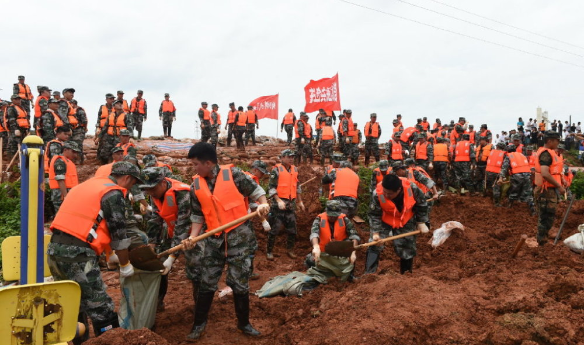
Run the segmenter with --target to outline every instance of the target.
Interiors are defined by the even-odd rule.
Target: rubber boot
[[[197,298],[197,302],[194,309],[194,323],[191,331],[186,337],[186,341],[193,341],[197,340],[204,334],[206,326],[208,314],[212,304],[214,295],[214,292],[199,292]]]
[[[412,270],[413,258],[410,259],[400,259],[400,273],[403,274],[408,271],[412,274]]]
[[[79,345],[83,343],[88,340],[90,336],[88,319],[87,318],[87,314],[84,312],[79,312],[78,317],[78,322],[83,323],[86,329],[84,334],[79,336],[78,331],[76,331],[76,335],[74,339],[72,341],[73,345]]]
[[[199,293],[200,282],[198,281],[193,280],[191,281],[192,285],[192,293],[194,304],[194,306],[197,302]]]
[[[370,158],[371,157],[367,155],[366,157],[365,155],[364,166],[365,166],[367,167],[369,163]]]
[[[365,271],[364,273],[367,274],[375,273],[376,272],[378,267],[379,259],[380,254],[370,249],[368,249],[366,254]]]
[[[249,294],[247,293],[239,294],[233,293],[234,304],[235,310],[238,321],[237,329],[248,336],[259,336],[262,334],[252,326],[249,321]]]
[[[254,255],[250,255],[250,259],[251,263],[250,268],[250,280],[258,280],[260,277],[258,273],[254,272]]]
[[[136,131],[138,132],[137,139],[140,140],[141,138],[141,132],[143,131]]]
[[[171,138],[172,138],[171,131],[172,127],[168,127],[168,137]]]
[[[537,213],[536,212],[535,205],[533,201],[531,201],[528,203],[530,215],[533,216]]]
[[[118,315],[114,313],[114,316],[107,320],[100,322],[94,322],[92,321],[94,332],[96,336],[97,337],[105,332],[119,327]],[[88,331],[87,329],[86,332]]]
[[[158,312],[164,311],[165,309],[164,299],[166,295],[168,287],[168,275],[163,275],[165,276],[161,276],[161,280],[160,283],[158,296],[157,311]]]
[[[167,138],[165,137],[167,137],[167,127],[165,126],[163,126],[163,137]]]
[[[296,235],[294,234],[288,234],[287,239],[287,253],[290,258],[295,259],[297,258],[297,256],[294,252],[294,249],[296,241]]]
[[[276,238],[274,235],[268,234],[267,239],[267,252],[266,250],[268,260],[273,261],[274,259],[274,257],[272,253],[275,243]]]

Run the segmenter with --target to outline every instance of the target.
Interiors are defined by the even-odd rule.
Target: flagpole
[[[277,100],[276,111],[277,115],[276,128],[276,139],[278,139],[278,126],[279,114],[278,109],[279,111],[278,107],[279,99],[279,93],[277,93]]]

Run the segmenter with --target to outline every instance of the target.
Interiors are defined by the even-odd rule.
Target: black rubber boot
[[[198,296],[199,292],[200,282],[192,280],[191,282],[192,284],[192,293],[194,304],[195,305],[197,304]]]
[[[268,234],[267,239],[267,252],[266,250],[267,255],[267,259],[272,261],[273,260],[274,260],[273,254],[272,254],[275,243],[276,238],[274,235]]]
[[[296,242],[296,235],[292,234],[288,234],[287,239],[287,253],[289,257],[293,259],[297,258],[296,253],[295,255],[294,250]]]
[[[536,214],[536,211],[534,202],[531,201],[528,203],[530,215],[533,216]]]
[[[140,140],[141,138],[141,131],[137,131],[138,135],[137,134],[137,139]]]
[[[197,302],[195,306],[194,313],[194,324],[190,333],[186,337],[186,341],[193,341],[197,340],[204,334],[206,326],[208,314],[212,304],[214,295],[214,292],[199,292],[197,298]]]
[[[252,326],[249,321],[249,293],[239,294],[234,293],[233,295],[235,310],[238,321],[237,329],[249,336],[259,336],[262,334]]]
[[[365,272],[363,273],[368,274],[374,273],[377,271],[379,260],[379,253],[374,251],[370,249],[368,249],[366,255]]]
[[[403,274],[407,272],[407,271],[411,273],[412,273],[412,270],[413,258],[409,259],[400,259],[400,273]]]
[[[166,137],[167,137],[167,127],[165,126],[163,126],[163,136]]]
[[[92,322],[93,327],[96,337],[108,331],[119,327],[118,315],[114,314],[109,320],[107,320],[100,322]]]
[[[168,287],[168,275],[163,275],[165,276],[161,276],[161,280],[159,288],[158,298],[157,311],[158,312],[164,311],[165,309],[164,299],[166,295]]]
[[[371,156],[365,156],[364,165],[365,166],[367,167],[369,165],[370,157]]]
[[[250,280],[258,280],[260,277],[258,273],[254,272],[254,255],[251,255],[250,258],[251,263],[250,268]]]
[[[89,339],[90,334],[89,329],[89,325],[86,312],[80,312],[78,315],[78,322],[83,323],[85,327],[86,331],[85,331],[84,335],[79,335],[77,329],[75,338],[72,341],[73,345],[79,345],[83,343]]]
[[[168,127],[168,137],[172,137],[171,132],[172,127]]]

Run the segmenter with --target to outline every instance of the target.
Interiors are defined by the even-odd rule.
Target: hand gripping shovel
[[[146,270],[155,270],[164,269],[159,259],[160,258],[184,249],[183,243],[178,245],[163,252],[162,252],[157,255],[150,246],[145,245],[132,250],[129,254],[129,258],[132,265],[140,269],[145,266],[150,267],[149,269],[143,268]],[[196,237],[189,238],[190,243],[195,243],[225,230],[248,220],[258,215],[258,211],[255,211],[221,226]],[[151,269],[156,265],[155,261],[159,262],[161,268]]]
[[[325,247],[325,252],[330,255],[335,256],[346,257],[350,257],[353,251],[359,249],[381,244],[387,242],[397,239],[420,234],[421,233],[420,229],[415,231],[409,232],[402,234],[398,235],[359,245],[354,247],[352,241],[332,241],[328,243]]]

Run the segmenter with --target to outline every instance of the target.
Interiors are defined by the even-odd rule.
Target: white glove
[[[20,130],[16,130],[15,129],[14,134],[16,137],[20,137],[21,135],[21,134]]]
[[[261,218],[265,218],[268,214],[270,209],[270,206],[266,203],[262,204],[259,204],[257,208],[258,214]]]
[[[133,194],[129,192],[128,194],[128,198],[131,203],[132,203],[134,199]]]
[[[162,116],[159,116],[159,120],[162,120]]]
[[[319,260],[320,260],[320,256],[321,252],[320,247],[319,245],[314,245],[312,252],[312,254],[316,264],[318,264]]]
[[[162,271],[162,275],[167,275],[170,271],[174,262],[177,259],[172,255],[171,255],[163,262],[163,266],[166,268]]]
[[[429,231],[429,229],[425,223],[417,223],[416,229],[421,231],[421,233],[428,233]]]
[[[280,199],[277,201],[278,207],[280,210],[284,210],[286,209],[286,205],[284,201]]]
[[[120,266],[120,278],[126,278],[132,276],[134,273],[134,269],[131,263],[128,262],[125,266]]]
[[[372,237],[373,242],[374,241],[376,241],[380,240],[380,237],[378,233],[374,233]]]
[[[173,117],[173,122],[176,121],[176,117]]]
[[[305,211],[305,207],[302,201],[297,204],[298,208],[302,209],[301,210],[301,211]]]
[[[345,139],[345,143],[348,144],[350,143],[349,137],[346,137]]]
[[[356,253],[357,252],[353,251],[350,257],[350,264],[354,264],[357,258]]]
[[[263,229],[267,232],[271,230],[271,227],[269,223],[265,218],[262,222]]]
[[[429,164],[428,168],[430,169],[434,169],[432,168],[434,167],[432,162],[430,163]]]
[[[404,153],[405,157],[409,157],[409,151],[408,150],[404,150]]]
[[[108,263],[115,264],[115,263],[119,263],[119,259],[117,255],[114,253],[112,253],[109,258]]]
[[[301,138],[300,142],[302,143],[300,144],[305,144],[305,139],[303,138]]]

